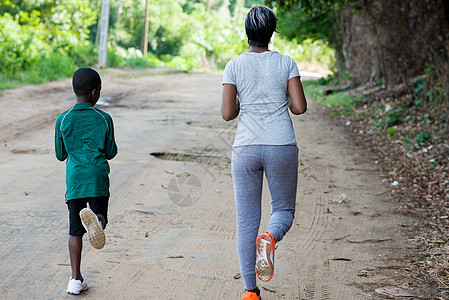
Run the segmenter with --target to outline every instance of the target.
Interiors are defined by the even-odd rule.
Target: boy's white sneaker
[[[88,289],[87,281],[82,274],[83,281],[70,278],[67,289],[68,294],[69,293],[78,295],[82,291],[84,291]]]
[[[94,248],[99,249],[103,248],[105,244],[105,235],[101,223],[94,212],[89,208],[85,208],[80,211],[80,217],[83,225],[87,232],[87,236],[89,241]]]

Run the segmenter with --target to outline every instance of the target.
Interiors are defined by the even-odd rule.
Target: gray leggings
[[[294,219],[297,186],[298,166],[298,149],[296,145],[275,146],[271,145],[250,145],[233,147],[232,154],[232,173],[235,197],[237,225],[237,244],[241,273],[244,279],[244,285],[246,290],[256,289],[256,283],[255,265],[256,259],[256,239],[259,232],[261,217],[261,204],[263,180],[263,173],[265,172],[271,197],[271,217],[266,231],[273,235],[275,241],[279,242],[290,228]]]

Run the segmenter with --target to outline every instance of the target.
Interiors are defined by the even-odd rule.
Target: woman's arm
[[[222,117],[225,121],[229,121],[235,119],[239,114],[240,108],[240,104],[237,95],[237,91],[235,85],[231,84],[223,84],[222,101],[222,105],[221,109]]]
[[[291,104],[290,109],[293,114],[297,115],[305,113],[307,109],[307,104],[302,84],[300,80],[300,77],[294,77],[288,80],[288,92],[291,99]]]

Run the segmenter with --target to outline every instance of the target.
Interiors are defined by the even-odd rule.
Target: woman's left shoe
[[[255,269],[257,277],[262,281],[266,282],[271,280],[273,276],[274,272],[274,260],[275,242],[274,238],[270,233],[266,232],[266,233],[261,234],[257,237],[256,242],[257,256]]]

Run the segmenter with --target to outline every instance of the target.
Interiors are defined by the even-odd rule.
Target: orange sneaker
[[[258,235],[256,240],[257,256],[255,269],[257,277],[262,281],[266,282],[271,280],[273,276],[274,272],[274,260],[275,242],[274,237],[269,233],[268,232]]]
[[[261,299],[260,295],[258,295],[257,296],[257,292],[244,291],[246,292],[243,295],[242,300],[259,300]],[[260,290],[259,293],[260,294]]]

